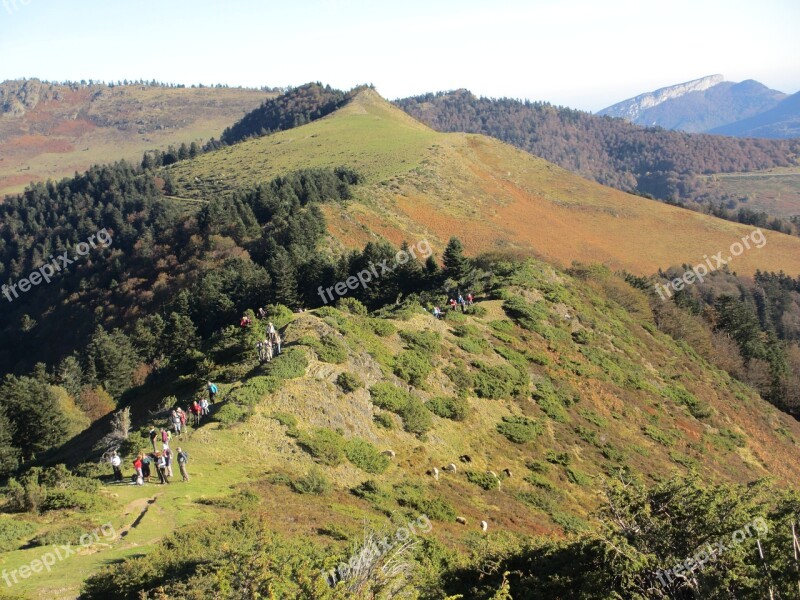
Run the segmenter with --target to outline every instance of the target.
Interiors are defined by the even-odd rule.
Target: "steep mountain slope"
[[[299,128],[246,141],[168,168],[181,197],[201,199],[243,187],[254,186],[284,172],[307,167],[351,166],[363,174],[368,184],[357,192],[361,201],[342,208],[324,206],[331,233],[348,247],[361,246],[377,232],[398,245],[402,239],[428,239],[438,248],[452,235],[459,235],[469,251],[514,250],[538,255],[567,265],[574,260],[603,262],[613,267],[648,275],[668,265],[699,262],[746,236],[753,229],[630,195],[590,182],[547,162],[491,138],[465,134],[443,134],[432,131],[388,103],[372,90],[363,90],[351,103],[329,116]],[[765,247],[742,254],[730,267],[740,273],[753,273],[757,268],[800,273],[800,240],[772,232]]]
[[[690,132],[703,132],[763,113],[777,106],[787,95],[781,92],[773,90],[754,80],[747,80],[739,83],[724,81],[722,75],[714,75],[674,86],[664,88],[624,101],[602,110],[596,114],[624,118],[633,123],[649,127],[656,126]]]
[[[713,129],[710,133],[743,137],[788,138],[795,138],[800,137],[800,91],[786,98],[773,108],[747,119]]]
[[[440,131],[481,133],[495,137],[583,176],[624,191],[647,195],[670,203],[681,203],[704,212],[731,200],[706,184],[698,175],[726,172],[740,172],[796,165],[799,147],[795,140],[739,139],[640,127],[620,119],[614,119],[541,103],[526,102],[510,99],[477,98],[465,89],[452,92],[431,94],[400,100],[395,103],[409,114]]]
[[[311,540],[331,559],[344,560],[362,540],[362,528],[396,528],[424,514],[431,520],[418,560],[470,547],[482,519],[488,521],[489,541],[500,543],[511,534],[559,536],[597,528],[593,511],[601,502],[596,491],[623,466],[628,474],[651,482],[696,469],[705,481],[746,482],[769,474],[783,487],[800,476],[800,425],[655,328],[645,296],[601,269],[578,269],[570,275],[534,260],[499,274],[496,284],[467,316],[457,312],[440,322],[415,306],[378,318],[330,308],[276,319],[285,339],[284,354],[270,365],[259,365],[249,345],[257,331],[222,336],[206,349],[214,361],[207,376],[221,383],[221,399],[210,419],[175,442],[190,454],[191,483],[162,486],[107,485],[100,489],[98,506],[78,513],[50,513],[48,518],[27,517],[38,533],[58,531],[86,520],[110,523],[121,535],[55,567],[46,579],[30,578],[14,588],[28,597],[56,592],[73,598],[81,580],[111,564],[95,581],[89,598],[101,598],[115,590],[118,598],[135,598],[138,591],[187,581],[195,591],[207,584],[197,569],[170,569],[165,578],[141,576],[142,554],[156,551],[163,536],[180,529],[192,537],[244,513],[263,516],[272,535]],[[140,388],[133,403],[132,451],[146,446],[149,422],[163,423],[162,398],[174,394],[183,406],[198,390],[183,380]],[[107,425],[98,423],[92,433],[66,445],[58,454],[62,460],[82,462]],[[341,448],[357,438],[396,456],[371,464]],[[194,557],[195,548],[174,544],[173,560],[226,565],[215,546]],[[4,569],[14,570],[42,552],[21,545],[5,555]],[[417,593],[438,585],[441,571],[410,573],[407,581]],[[320,496],[303,491],[304,477],[315,471],[333,488]],[[402,365],[416,354],[426,367],[412,386]],[[460,414],[440,417],[442,400],[461,398]],[[329,560],[314,559],[309,577],[318,577]],[[355,387],[342,388],[340,373],[355,375]],[[176,588],[170,597],[193,597]],[[402,402],[414,402],[418,411],[405,409]],[[454,462],[455,474],[442,468]],[[167,565],[151,564],[156,572]]]
[[[49,178],[59,179],[84,170],[93,164],[123,159],[139,162],[144,151],[156,148],[166,149],[168,145],[195,142],[202,144],[272,94],[257,90],[220,88],[175,88],[147,85],[47,84],[35,79],[20,81],[6,81],[0,85],[0,196],[22,190],[28,183]]]

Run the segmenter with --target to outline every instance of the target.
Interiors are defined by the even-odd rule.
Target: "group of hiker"
[[[456,311],[458,306],[461,306],[462,313],[466,313],[467,306],[472,306],[474,303],[474,296],[470,291],[465,298],[459,291],[456,299],[451,297],[448,302],[451,311]],[[435,318],[440,319],[444,319],[446,315],[438,306],[435,306],[432,311]]]
[[[258,358],[261,363],[269,362],[277,355],[281,353],[282,338],[274,325],[270,320],[267,327],[265,339],[258,341],[255,345]],[[244,329],[249,328],[252,323],[248,316],[244,314],[240,322],[240,326]],[[266,319],[268,313],[262,308],[258,308],[258,315],[260,319]]]
[[[193,426],[199,426],[203,417],[209,414],[211,405],[215,402],[218,391],[217,385],[210,381],[206,385],[207,395],[195,400],[184,410],[180,407],[176,407],[170,411],[168,427],[158,429],[151,424],[148,435],[152,448],[149,452],[142,450],[133,461],[134,473],[131,482],[140,485],[149,483],[154,470],[161,484],[170,484],[169,480],[173,475],[173,463],[177,462],[182,479],[185,483],[190,480],[187,468],[189,458],[188,453],[178,446],[173,453],[170,445],[173,435],[181,437],[190,419]],[[122,472],[122,459],[115,450],[109,460],[113,470],[115,481],[120,482],[124,480]],[[171,425],[173,432],[168,429]]]

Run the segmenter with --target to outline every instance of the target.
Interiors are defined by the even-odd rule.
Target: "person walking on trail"
[[[474,302],[474,297],[472,293],[470,291],[467,296],[467,304],[470,306],[472,306]]]
[[[182,481],[189,482],[189,476],[187,470],[188,454],[179,447],[177,449],[177,460],[182,478]]]
[[[214,404],[218,391],[216,384],[208,380],[207,385],[207,389],[209,393],[209,403]]]
[[[271,321],[268,323],[267,332],[267,336],[270,340],[272,337],[276,332],[276,330],[274,325]]]
[[[272,338],[272,342],[276,351],[276,352],[273,353],[273,357],[275,353],[280,354],[281,352],[281,346],[282,340],[280,335],[277,331],[273,334]]]
[[[112,467],[115,481],[119,482],[123,480],[123,476],[121,471],[121,467],[122,461],[120,457],[116,451],[113,451],[110,458],[110,463]]]
[[[262,363],[265,361],[265,357],[263,343],[260,341],[258,341],[255,346],[257,351],[257,355],[260,363]]]
[[[171,435],[169,431],[165,429],[161,429],[161,436],[162,448],[168,448],[169,446],[169,442],[171,438]]]
[[[136,473],[137,479],[137,484],[139,478],[143,478],[143,455],[140,453],[133,462],[133,465]]]
[[[191,410],[193,418],[193,424],[196,428],[200,425],[201,417],[201,412],[202,410],[197,400],[195,400],[191,406]]]
[[[200,402],[201,414],[204,416],[208,415],[210,411],[209,410],[209,400],[205,398],[202,398]]]
[[[156,463],[159,476],[160,484],[169,484],[169,481],[167,477],[166,466],[166,460],[162,452],[157,452],[156,457],[157,463]]]
[[[262,307],[261,306],[258,310],[258,318],[262,320],[266,318],[267,314],[264,308]]]
[[[172,453],[170,449],[166,447],[163,452],[166,468],[166,473],[168,477],[173,477],[172,460]]]
[[[181,429],[185,429],[187,422],[187,417],[185,411],[181,408],[179,407],[175,410],[178,414],[180,421],[181,425]]]
[[[156,442],[158,434],[157,430],[156,429],[152,424],[149,433],[149,437],[152,445],[153,451],[154,453],[156,450]]]
[[[454,298],[450,298],[449,302],[451,310],[451,311],[455,311],[456,309],[457,304],[455,299]]]
[[[269,339],[265,339],[262,343],[262,346],[264,350],[265,361],[270,363],[274,355],[273,346]]]
[[[141,470],[143,481],[149,483],[151,475],[151,464],[153,464],[154,454],[149,453],[142,456],[141,461]]]
[[[182,428],[180,417],[177,410],[173,409],[170,418],[173,425],[174,431],[177,436],[181,436],[181,426]]]

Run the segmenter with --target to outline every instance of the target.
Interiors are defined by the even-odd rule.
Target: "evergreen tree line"
[[[751,385],[765,398],[783,410],[795,415],[800,414],[800,277],[794,278],[783,273],[772,273],[757,271],[752,279],[738,277],[726,268],[710,275],[705,280],[675,292],[672,299],[676,305],[704,321],[715,333],[710,350],[715,362],[735,377]],[[638,287],[651,292],[657,320],[678,337],[687,337],[686,330],[694,325],[690,322],[686,325],[675,323],[681,316],[668,313],[664,306],[664,302],[654,295],[652,283],[648,280],[629,276],[628,280]],[[670,280],[682,275],[683,270],[675,268],[659,273],[659,277]]]
[[[453,92],[429,94],[398,100],[396,104],[413,117],[440,131],[479,133],[495,137],[595,181],[628,192],[720,216],[734,221],[752,216],[730,209],[747,200],[725,195],[699,174],[751,171],[795,164],[800,148],[799,140],[770,140],[687,133],[634,125],[624,120],[552,105],[548,103],[477,97],[464,89]],[[769,219],[764,227],[797,234],[800,229],[789,219]]]

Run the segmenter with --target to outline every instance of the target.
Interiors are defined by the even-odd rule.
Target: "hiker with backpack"
[[[171,438],[171,433],[167,430],[162,428],[161,431],[161,436],[162,448],[168,448],[169,446],[169,442]]]
[[[151,452],[143,455],[141,459],[141,472],[143,481],[149,483],[151,475],[151,465],[154,461],[154,456]]]
[[[210,411],[209,408],[209,400],[204,397],[205,398],[202,398],[200,402],[201,414],[204,416],[208,415]]]
[[[182,481],[189,482],[189,476],[187,470],[188,454],[179,447],[177,449],[177,460],[182,478]]]
[[[214,404],[218,391],[216,384],[208,380],[207,385],[207,389],[209,393],[209,403]]]
[[[262,343],[262,345],[264,352],[264,360],[270,363],[274,355],[273,346],[269,339],[265,339]]]
[[[172,462],[172,453],[168,446],[163,451],[165,462],[166,473],[168,477],[173,477]]]

